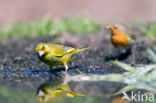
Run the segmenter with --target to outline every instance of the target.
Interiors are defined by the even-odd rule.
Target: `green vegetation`
[[[19,37],[31,36],[31,37],[43,35],[51,35],[58,34],[64,32],[72,32],[78,34],[82,34],[92,32],[96,32],[100,30],[100,25],[90,20],[89,18],[85,17],[81,19],[76,21],[69,19],[65,18],[61,20],[57,19],[58,20],[52,20],[48,17],[44,17],[44,18],[40,20],[24,21],[16,21],[10,24],[5,25],[1,26],[0,35],[2,39],[12,38]]]
[[[146,65],[139,67],[130,66],[127,64],[116,61],[116,62],[113,63],[117,64],[126,70],[128,71],[122,74],[112,74],[107,76],[106,80],[117,82],[121,82],[127,84],[127,86],[121,90],[119,92],[115,93],[115,95],[120,94],[124,91],[126,92],[127,91],[135,89],[142,89],[146,90],[150,92],[155,92],[156,90],[156,83],[155,85],[156,79],[155,77],[156,73],[156,64],[150,65]]]
[[[147,56],[149,59],[150,60],[154,63],[156,63],[156,46],[155,46],[151,48],[147,48],[146,50],[147,54]]]
[[[150,92],[156,92],[156,77],[155,79],[156,71],[156,64],[146,65],[139,67],[130,66],[130,65],[117,61],[112,62],[120,66],[128,72],[125,72],[121,74],[115,74],[117,73],[106,75],[80,75],[72,76],[71,80],[74,81],[93,81],[91,82],[96,81],[105,81],[118,82],[122,83],[127,84],[127,86],[116,93],[114,95],[122,94],[123,91],[129,91],[135,89],[142,89],[146,90]],[[85,79],[86,77],[87,79],[87,80]]]
[[[26,103],[34,103],[35,99],[34,94],[33,92],[24,91],[20,91],[14,90],[10,88],[2,86],[0,86],[0,91],[1,89],[0,96],[1,101],[2,100],[6,100],[3,102],[8,102],[6,101],[10,102],[9,101],[12,103],[23,103],[24,100],[25,102]]]
[[[139,29],[146,34],[147,37],[152,38],[152,37],[156,37],[156,21],[153,21],[149,22],[138,25]]]
[[[11,23],[5,25],[1,25],[0,28],[0,33],[1,39],[15,38],[20,37],[32,37],[44,35],[51,35],[60,34],[64,32],[71,32],[75,34],[86,34],[86,33],[102,31],[101,25],[91,20],[87,17],[82,17],[82,18],[78,20],[74,20],[69,18],[59,19],[51,19],[47,16],[43,17],[45,18],[35,20],[25,21],[15,21]],[[151,38],[156,36],[156,21],[153,21],[144,23],[140,24],[137,24],[137,29],[138,27],[141,31],[145,33],[147,37]]]

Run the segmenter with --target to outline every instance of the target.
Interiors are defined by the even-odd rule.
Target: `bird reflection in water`
[[[71,88],[66,79],[67,79],[67,76],[65,75],[68,75],[63,72],[59,72],[61,73],[54,74],[50,74],[49,79],[50,80],[46,81],[39,86],[38,88],[35,96],[37,100],[41,103],[49,102],[53,102],[64,98],[73,97],[80,96],[84,96],[86,95],[82,94],[74,92],[75,91]]]

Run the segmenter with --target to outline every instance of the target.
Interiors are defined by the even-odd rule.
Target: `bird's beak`
[[[44,92],[40,90],[38,94],[38,96],[44,96]]]
[[[42,56],[44,53],[45,52],[41,50],[39,51],[38,52],[39,56]]]

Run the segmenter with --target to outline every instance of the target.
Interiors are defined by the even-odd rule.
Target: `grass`
[[[146,90],[150,92],[156,92],[156,77],[155,79],[156,71],[156,64],[145,65],[140,67],[131,66],[127,64],[117,61],[112,62],[120,66],[128,72],[125,72],[121,74],[118,74],[114,73],[116,74],[102,75],[80,75],[72,76],[71,79],[73,81],[105,81],[118,82],[127,84],[127,86],[121,90],[114,94],[115,95],[122,94],[123,91],[129,91],[135,89],[142,89]],[[69,78],[70,80],[70,77]]]
[[[57,19],[53,20],[46,16],[47,17],[45,17],[41,19],[29,21],[16,21],[10,24],[5,25],[1,25],[0,33],[1,39],[6,39],[10,38],[23,37],[27,36],[32,37],[44,35],[52,35],[59,34],[63,32],[70,32],[78,34],[83,34],[92,32],[96,32],[100,30],[100,25],[94,22],[88,18],[86,17],[84,17],[79,20],[72,20],[67,18],[61,19]]]
[[[130,66],[130,65],[116,61],[116,62],[113,63],[117,64],[126,70],[128,71],[122,74],[114,74],[108,75],[110,79],[111,80],[112,82],[113,79],[114,82],[113,78],[112,80],[111,79],[111,77],[116,77],[115,81],[118,82],[121,82],[127,84],[127,86],[118,92],[114,94],[116,95],[122,93],[124,91],[126,92],[127,91],[135,89],[142,89],[146,90],[150,92],[155,92],[156,90],[156,82],[155,84],[156,80],[155,78],[156,72],[156,64],[146,65],[139,67]]]
[[[139,29],[146,34],[147,37],[150,38],[156,37],[156,21],[151,21],[146,23],[140,24],[138,25]]]
[[[0,33],[1,39],[6,39],[24,37],[34,37],[44,35],[51,35],[60,34],[64,32],[71,32],[75,34],[86,34],[92,32],[92,33],[100,31],[102,31],[102,28],[100,24],[91,20],[87,17],[82,17],[81,19],[77,20],[73,20],[68,18],[58,19],[50,19],[50,17],[46,16],[41,19],[26,21],[15,21],[11,23],[5,25],[1,25],[0,28]],[[150,21],[152,22],[148,22],[140,24],[136,24],[139,29],[146,34],[146,37],[151,38],[156,36],[156,21]]]
[[[156,63],[156,46],[149,48],[146,49],[147,57],[147,58],[153,62],[154,63]]]

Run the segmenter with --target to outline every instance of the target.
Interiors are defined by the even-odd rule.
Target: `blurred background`
[[[129,103],[128,100],[121,102],[123,96],[122,92],[126,92],[131,97],[131,90],[139,94],[144,93],[148,94],[153,93],[155,101],[149,103],[156,103],[156,77],[155,79],[156,71],[156,65],[151,65],[156,63],[156,0],[0,0],[0,92],[0,103],[43,103],[45,101],[50,101],[47,103],[51,103],[59,97],[62,100],[55,103]],[[77,48],[82,48],[89,47],[89,49],[73,57],[68,63],[69,68],[67,77],[63,74],[64,66],[62,65],[53,69],[39,60],[34,50],[35,46],[42,42],[46,42],[60,44]],[[110,24],[116,24],[118,30],[125,33],[126,37],[131,38],[133,43],[125,47],[121,48],[117,48],[111,41],[111,32],[105,28]],[[59,96],[53,95],[54,91],[58,92],[58,88],[64,94]],[[108,62],[113,60],[118,60],[118,62]],[[69,81],[69,83],[64,84],[64,81]],[[146,101],[142,102],[136,102],[139,103],[147,103]]]
[[[123,19],[128,21],[130,20],[134,21],[141,20],[150,20],[155,18],[156,16],[155,9],[156,11],[156,1],[154,0],[104,0],[56,0],[0,0],[0,23],[4,23],[9,22],[15,20],[24,20],[31,19],[40,18],[48,14],[52,16],[53,17],[58,18],[67,17],[76,18],[80,17],[85,14],[89,15],[91,19],[98,21],[103,21],[114,20],[114,21]]]

